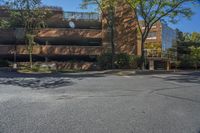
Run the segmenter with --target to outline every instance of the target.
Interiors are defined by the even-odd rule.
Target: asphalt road
[[[101,74],[75,76],[63,75],[51,76],[53,75],[41,75],[37,76],[29,75],[23,75],[0,73],[0,133],[200,133],[200,73],[153,75],[121,76],[111,75],[99,75]]]

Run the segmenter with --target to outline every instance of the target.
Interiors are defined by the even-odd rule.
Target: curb
[[[0,67],[0,72],[17,72],[17,70],[10,67]]]

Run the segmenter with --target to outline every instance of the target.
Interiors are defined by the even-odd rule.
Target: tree
[[[99,10],[100,10],[103,17],[104,18],[105,18],[107,26],[110,31],[109,34],[110,32],[110,40],[112,51],[111,50],[112,55],[112,59],[110,60],[112,60],[111,67],[114,68],[114,64],[115,52],[115,43],[114,39],[115,35],[115,9],[117,2],[117,0],[83,0],[82,7],[87,7],[89,5],[97,5]]]
[[[199,32],[185,33],[184,33],[177,29],[178,41],[196,43],[200,43],[200,33]]]
[[[9,22],[3,17],[0,17],[0,28],[9,28],[10,26]],[[0,9],[2,10],[7,9],[7,6],[6,6],[4,1],[2,0],[0,0]]]
[[[9,1],[8,4],[10,7],[10,16],[11,20],[9,21],[16,23],[14,24],[19,24],[24,28],[25,36],[25,41],[27,45],[27,49],[29,53],[30,64],[30,68],[32,68],[32,58],[33,46],[36,44],[34,40],[35,37],[40,28],[44,28],[45,26],[45,21],[48,15],[48,10],[44,10],[40,8],[41,4],[41,0],[12,0],[14,1]]]
[[[198,69],[198,67],[200,64],[200,47],[196,47],[192,46],[191,48],[190,46],[191,52],[191,54],[190,55],[195,68]]]
[[[137,23],[139,32],[141,36],[141,46],[142,58],[144,61],[145,56],[144,49],[145,42],[151,29],[158,21],[162,21],[165,17],[166,19],[164,20],[169,20],[169,21],[174,23],[178,22],[177,16],[183,16],[187,18],[190,18],[193,14],[192,9],[186,6],[190,5],[190,3],[194,4],[197,2],[199,2],[199,0],[126,0],[127,2],[133,10]],[[143,22],[143,26],[141,26],[139,19],[142,19],[144,23]],[[143,60],[143,69],[144,69],[145,64]]]
[[[9,22],[3,19],[0,19],[0,28],[4,28],[3,29],[5,28],[9,28],[10,26]]]
[[[184,33],[179,30],[177,30],[177,45],[178,59],[180,62],[180,67],[183,68],[193,68],[193,67],[197,68],[199,64],[198,58],[200,59],[198,56],[198,55],[200,52],[200,51],[198,51],[199,46],[200,48],[200,40],[199,42],[198,37],[200,33]]]
[[[200,44],[200,33],[196,32],[193,32],[191,35],[191,40],[194,42],[199,42]]]
[[[176,29],[177,37],[177,41],[182,42],[200,43],[200,32],[194,32],[190,33],[186,32],[183,32],[178,29]]]

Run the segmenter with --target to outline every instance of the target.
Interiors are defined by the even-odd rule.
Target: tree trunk
[[[112,26],[110,27],[111,29],[110,35],[111,39],[110,37],[111,41],[112,55],[112,57],[111,68],[114,69],[114,65],[115,55],[115,49],[114,36],[114,27]]]
[[[15,43],[14,54],[14,64],[16,64],[16,60],[17,56],[16,58],[17,54],[17,48]]]
[[[29,57],[30,67],[32,70],[33,66],[32,53],[32,49],[33,49],[31,45],[29,45]]]
[[[145,54],[144,47],[145,43],[142,39],[141,44],[141,58],[142,62],[141,66],[142,64],[141,69],[144,70],[145,70],[146,65],[145,67],[146,63],[145,65]]]
[[[113,9],[112,5],[110,5],[109,16],[109,18],[108,23],[109,21],[110,34],[111,52],[112,56],[111,67],[113,70],[115,67],[114,63],[115,61],[115,44],[114,39],[115,35],[114,37],[115,32],[114,34],[115,30],[114,32],[115,24],[115,20],[114,7]]]

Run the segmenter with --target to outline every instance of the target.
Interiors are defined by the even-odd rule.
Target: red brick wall
[[[116,53],[123,53],[132,54],[136,54],[137,50],[133,48],[135,48],[137,44],[137,35],[136,24],[134,16],[135,16],[133,12],[127,3],[123,0],[119,0],[115,12],[115,31],[114,36]],[[105,51],[111,51],[111,46],[108,29],[107,21],[105,17],[103,17],[102,21],[103,37],[103,41],[105,49],[108,49]]]
[[[117,7],[116,10],[116,16],[115,20],[116,24],[116,33],[115,31],[116,39],[116,46],[117,52],[122,53],[132,54],[136,54],[137,50],[133,48],[136,48],[137,42],[137,35],[136,22],[134,16],[135,16],[132,10],[128,4],[122,0],[122,1],[119,2]]]

